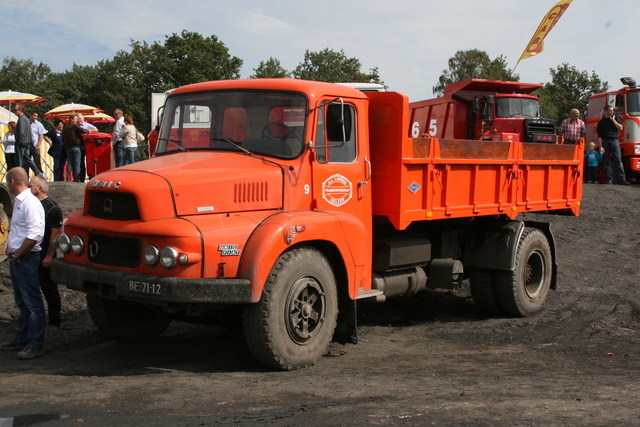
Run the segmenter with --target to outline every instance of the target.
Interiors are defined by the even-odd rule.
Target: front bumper
[[[185,278],[142,274],[102,269],[68,262],[61,259],[54,259],[52,263],[51,274],[52,279],[55,283],[62,284],[71,289],[99,295],[104,298],[133,300],[159,304],[172,303],[228,303],[239,304],[251,302],[251,281],[243,279],[209,279],[203,278],[191,279]]]

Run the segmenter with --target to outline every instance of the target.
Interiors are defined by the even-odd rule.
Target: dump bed
[[[386,217],[398,229],[404,229],[414,221],[485,216],[502,216],[514,218],[521,212],[546,211],[578,215],[582,191],[583,143],[571,145],[427,138],[410,138],[406,131],[409,127],[409,102],[407,96],[394,92],[368,93],[370,100],[369,116],[372,171],[373,215]]]

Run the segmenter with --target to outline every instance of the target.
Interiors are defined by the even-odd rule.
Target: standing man
[[[123,111],[120,109],[116,109],[114,112],[114,116],[116,119],[113,130],[113,135],[112,139],[114,152],[115,167],[119,167],[123,165],[125,147],[124,149],[124,142],[120,136],[120,131],[124,125],[124,120]]]
[[[31,159],[32,136],[29,119],[24,114],[24,103],[17,103],[15,106],[15,113],[18,117],[15,132],[15,138],[16,152],[21,165],[23,164],[26,172],[28,176],[29,168],[31,168],[36,176],[42,173],[41,171]]]
[[[73,172],[73,178],[74,182],[82,182],[81,179],[81,151],[80,147],[83,143],[82,138],[83,134],[87,133],[87,130],[79,127],[77,115],[71,114],[69,117],[69,121],[64,127],[62,133],[63,143],[67,152],[68,166]]]
[[[99,130],[91,124],[85,121],[83,114],[79,113],[77,114],[78,120],[78,126],[90,132],[96,132]],[[81,153],[81,166],[80,177],[83,182],[86,176],[86,151],[84,143],[80,145]]]
[[[38,169],[42,171],[41,161],[40,150],[46,131],[42,123],[37,120],[40,115],[36,112],[32,112],[30,115],[30,125],[32,136],[32,145],[28,148],[30,148],[30,153]]]
[[[612,105],[607,105],[604,109],[604,115],[597,125],[598,143],[604,150],[603,157],[604,168],[607,184],[611,184],[613,180],[612,163],[617,179],[617,184],[626,185],[630,184],[626,179],[621,159],[621,152],[619,142],[619,131],[623,129],[621,122],[621,118],[614,115],[614,111]]]
[[[579,109],[572,109],[570,113],[570,117],[562,121],[559,131],[561,139],[564,138],[563,144],[575,144],[577,139],[586,137],[586,131],[584,122],[579,118],[580,114]]]
[[[64,181],[64,167],[67,158],[66,151],[64,148],[62,137],[62,131],[65,123],[60,119],[54,119],[54,129],[50,130],[44,137],[50,145],[48,152],[52,157],[54,161],[54,181]]]
[[[97,132],[98,130],[96,127],[89,123],[85,121],[83,114],[79,113],[77,114],[78,120],[78,125],[82,128],[87,130],[90,132]]]
[[[57,284],[51,280],[50,271],[52,259],[56,257],[57,239],[61,234],[63,222],[63,216],[62,211],[58,204],[48,196],[49,184],[43,176],[37,176],[32,178],[29,184],[32,193],[41,203],[44,211],[45,219],[44,237],[41,246],[40,257],[41,261],[38,267],[38,274],[40,283],[40,287],[47,303],[49,320],[49,327],[52,329],[59,329],[61,324],[61,300]]]
[[[46,316],[41,294],[38,276],[38,266],[40,262],[40,247],[44,234],[44,211],[40,202],[32,193],[28,186],[28,177],[23,168],[17,167],[8,171],[6,178],[10,192],[15,196],[11,225],[6,252],[10,263],[10,273],[16,306],[19,310],[18,326],[15,331],[14,338],[9,342],[0,347],[2,351],[21,350],[16,357],[21,360],[32,359],[43,355],[43,347],[46,322]]]

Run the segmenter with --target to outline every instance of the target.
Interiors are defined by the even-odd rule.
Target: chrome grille
[[[140,265],[141,253],[141,241],[135,238],[129,238],[101,235],[90,232],[87,247],[88,254],[88,259],[92,262],[103,265],[118,267],[135,268]]]

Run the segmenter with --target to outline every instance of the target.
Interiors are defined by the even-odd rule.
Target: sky
[[[290,71],[303,61],[306,50],[317,52],[329,48],[360,60],[364,73],[377,66],[381,78],[390,90],[406,93],[412,101],[433,98],[432,88],[448,65],[448,59],[460,50],[477,49],[487,52],[491,60],[503,54],[510,69],[514,67],[544,16],[558,0],[455,0],[443,1],[421,0],[326,0],[322,2],[309,1],[207,0],[112,0],[107,2],[68,0],[37,0],[24,2],[5,2],[2,8],[4,19],[0,29],[0,58],[12,57],[45,63],[55,72],[63,72],[74,65],[96,65],[98,61],[112,59],[119,50],[130,51],[131,40],[164,43],[165,36],[187,30],[207,36],[214,35],[228,48],[230,54],[244,60],[241,77],[249,77],[261,62],[273,57],[279,60],[284,68]],[[545,50],[538,55],[521,61],[515,71],[523,82],[547,83],[551,80],[550,71],[565,62],[581,71],[594,72],[612,88],[621,88],[620,77],[630,76],[640,80],[640,0],[621,0],[611,3],[594,0],[575,0],[545,39]]]

